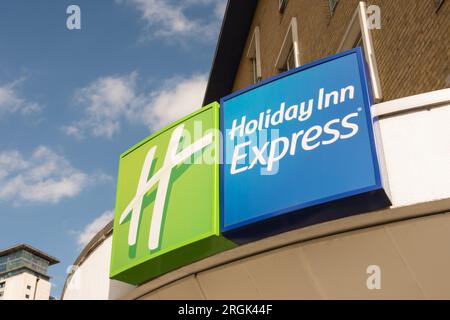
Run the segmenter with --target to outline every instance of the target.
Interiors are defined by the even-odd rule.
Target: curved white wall
[[[110,235],[96,248],[76,270],[68,280],[66,289],[62,298],[64,300],[101,300],[116,299],[135,288],[134,286],[114,280],[109,279],[110,260],[112,244],[112,236]]]

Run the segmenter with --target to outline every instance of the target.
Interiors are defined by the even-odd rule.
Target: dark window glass
[[[334,12],[337,4],[339,1],[340,0],[328,0],[329,5],[330,15],[333,15]]]
[[[359,47],[363,47],[363,42],[361,33],[360,33],[353,46],[353,48]]]
[[[288,0],[279,0],[279,12],[282,13],[283,13],[286,7]]]

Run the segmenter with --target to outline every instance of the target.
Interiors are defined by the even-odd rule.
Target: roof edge
[[[21,244],[14,245],[0,251],[0,256],[4,256],[11,253],[21,250],[25,250],[30,252],[48,261],[50,266],[59,263],[60,261],[56,258],[38,249],[33,247],[30,245],[23,243],[19,243]]]
[[[207,105],[231,93],[233,86],[235,77],[241,60],[242,53],[246,43],[258,0],[229,0],[226,9],[218,40],[203,101],[203,105]]]

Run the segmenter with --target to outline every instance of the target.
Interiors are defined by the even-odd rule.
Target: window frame
[[[368,26],[367,19],[367,5],[365,1],[360,1],[345,32],[337,51],[338,53],[353,48],[360,41],[358,41],[360,37],[361,39],[362,48],[364,52],[372,85],[372,91],[375,102],[377,103],[382,101],[383,97],[377,64],[371,33],[371,31]]]
[[[286,62],[286,71],[289,70],[294,69],[296,66],[295,59],[294,55],[295,56],[294,48],[292,47],[287,57]],[[294,56],[294,60],[293,65],[291,65],[291,61]]]
[[[260,44],[260,30],[259,26],[256,26],[253,33],[247,54],[247,58],[250,59],[252,67],[252,79],[254,85],[262,80],[261,53]]]
[[[436,9],[436,12],[440,11],[439,10],[442,6],[445,1],[446,0],[434,0]]]
[[[279,0],[279,7],[278,9],[280,13],[284,13],[284,11],[287,5],[288,0]]]
[[[328,0],[328,4],[329,8],[330,16],[333,16],[334,13],[337,5],[339,2],[339,0]]]
[[[295,67],[291,69],[297,68],[301,66],[300,55],[298,29],[297,17],[293,17],[290,24],[287,32],[285,36],[279,53],[275,65],[275,70],[282,73],[287,65],[287,60],[290,56],[292,51],[294,55]]]

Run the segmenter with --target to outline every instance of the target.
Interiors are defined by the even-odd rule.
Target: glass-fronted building
[[[57,259],[37,249],[25,244],[20,244],[0,251],[0,299],[24,299],[28,300],[43,299],[48,299],[50,295],[50,277],[48,274],[48,267],[59,262]]]

